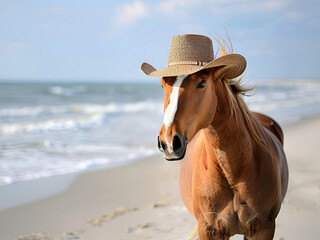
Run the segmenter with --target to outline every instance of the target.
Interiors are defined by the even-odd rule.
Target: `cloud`
[[[196,0],[191,1],[189,0],[165,0],[160,3],[155,7],[157,11],[164,15],[178,17],[184,17],[188,16],[188,7],[191,6],[195,5],[195,4],[200,1]]]
[[[115,18],[114,16],[114,24],[118,27],[123,27],[128,26],[133,24],[138,20],[148,16],[148,11],[147,6],[144,2],[137,0],[130,3],[127,3],[117,7]]]
[[[284,9],[288,4],[289,6],[289,1],[281,0],[283,1],[275,0],[267,0],[269,1],[261,2],[260,10],[266,9],[270,11],[278,11]]]

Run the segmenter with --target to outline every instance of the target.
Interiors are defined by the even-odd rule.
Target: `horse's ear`
[[[220,66],[212,68],[212,70],[211,70],[214,77],[214,79],[222,79],[220,80],[227,79],[232,79],[242,75],[237,72],[235,72],[233,68],[227,65],[224,66]]]
[[[212,75],[214,80],[220,80],[224,78],[226,71],[226,66],[217,66],[219,67],[210,68],[210,72]]]

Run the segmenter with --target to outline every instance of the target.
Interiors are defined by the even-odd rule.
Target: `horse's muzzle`
[[[169,146],[161,140],[160,136],[158,134],[158,147],[161,152],[163,152],[165,159],[169,161],[175,161],[183,159],[185,155],[187,146],[187,138],[186,136],[185,141],[183,141],[180,135],[176,133],[173,138],[172,145]]]

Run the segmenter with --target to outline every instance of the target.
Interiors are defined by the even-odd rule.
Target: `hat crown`
[[[187,64],[190,62],[198,62],[200,65],[214,61],[213,46],[211,39],[205,36],[200,35],[188,34],[183,35],[175,35],[172,40],[168,60],[168,66],[172,65],[183,64]]]

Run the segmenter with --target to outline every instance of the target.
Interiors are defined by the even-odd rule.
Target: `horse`
[[[160,82],[164,90],[164,120],[158,135],[158,147],[168,161],[180,160],[179,187],[181,197],[187,209],[197,220],[196,232],[201,240],[212,239],[225,240],[236,234],[242,234],[245,240],[273,240],[275,229],[275,221],[286,193],[288,185],[288,167],[283,147],[283,133],[278,123],[264,114],[251,112],[242,97],[251,89],[243,87],[241,79],[227,79],[223,66],[203,70],[189,75],[172,77],[162,77]],[[221,50],[221,53],[226,54],[225,50]]]

